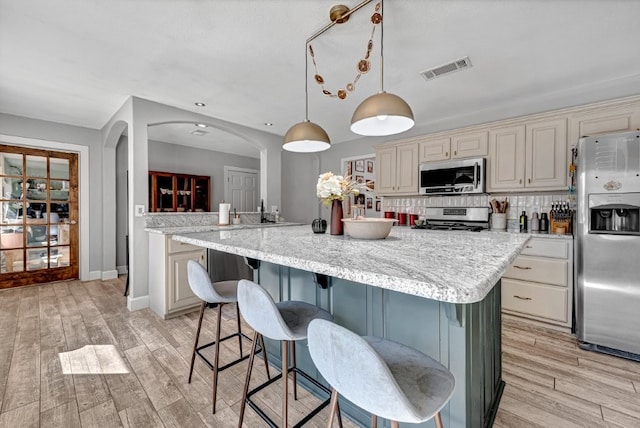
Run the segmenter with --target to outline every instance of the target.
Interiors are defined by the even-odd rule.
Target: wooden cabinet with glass
[[[149,187],[150,191],[149,202],[149,212],[206,212],[210,211],[210,177],[154,171],[149,171]]]

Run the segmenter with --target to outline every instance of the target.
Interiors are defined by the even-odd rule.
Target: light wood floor
[[[64,282],[0,291],[0,427],[201,427],[236,427],[246,363],[221,372],[216,415],[211,415],[211,371],[198,359],[192,384],[187,384],[188,368],[197,318],[195,313],[164,321],[149,310],[127,312],[122,280],[84,282]],[[572,336],[508,320],[504,324],[504,379],[507,384],[495,425],[499,427],[640,427],[640,364],[577,349]],[[123,361],[128,374],[65,374],[58,353],[79,349],[87,345],[113,345]],[[280,387],[278,383],[257,396],[268,413],[277,421],[281,403]],[[301,390],[297,403],[291,399],[290,419],[296,421],[318,401]],[[235,326],[234,309],[230,304],[223,316],[223,334],[232,332]],[[207,311],[202,338],[210,342],[214,329],[214,311]],[[237,341],[223,342],[223,361],[229,361],[237,350]],[[244,426],[251,427],[265,426],[252,410],[247,409]],[[328,410],[323,410],[308,426],[325,427]],[[264,369],[259,359],[253,373],[255,384],[265,379]],[[104,362],[102,366],[107,371],[111,365]],[[345,421],[345,427],[354,427],[352,423]]]

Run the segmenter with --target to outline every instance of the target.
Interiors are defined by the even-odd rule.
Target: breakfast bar
[[[361,335],[380,336],[412,347],[441,362],[454,374],[456,381],[454,395],[442,413],[445,427],[474,427],[491,426],[504,384],[501,378],[501,307],[500,278],[528,241],[529,235],[500,232],[444,232],[395,227],[385,240],[356,240],[346,235],[314,234],[309,225],[295,226],[190,232],[180,232],[173,235],[174,240],[260,261],[254,279],[268,290],[276,301],[301,300],[317,305],[331,312],[336,322]],[[364,425],[369,424],[369,415],[341,400],[343,411],[356,421]],[[310,373],[317,375],[306,348],[301,346],[298,350],[298,364]],[[278,347],[267,344],[268,351],[278,359]],[[433,426],[431,421],[422,426]]]

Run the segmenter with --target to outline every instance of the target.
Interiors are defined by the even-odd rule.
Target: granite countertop
[[[416,230],[403,227],[394,227],[389,237],[383,240],[356,240],[346,235],[314,234],[309,225],[275,228],[254,228],[186,233],[174,233],[173,239],[179,241],[260,260],[418,296],[451,303],[470,303],[481,301],[495,285],[529,240],[530,234]]]

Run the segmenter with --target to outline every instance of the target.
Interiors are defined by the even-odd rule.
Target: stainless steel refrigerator
[[[616,134],[580,138],[577,148],[577,193],[575,250],[576,286],[576,331],[580,347],[615,354],[634,359],[640,359],[640,132],[628,132]]]

